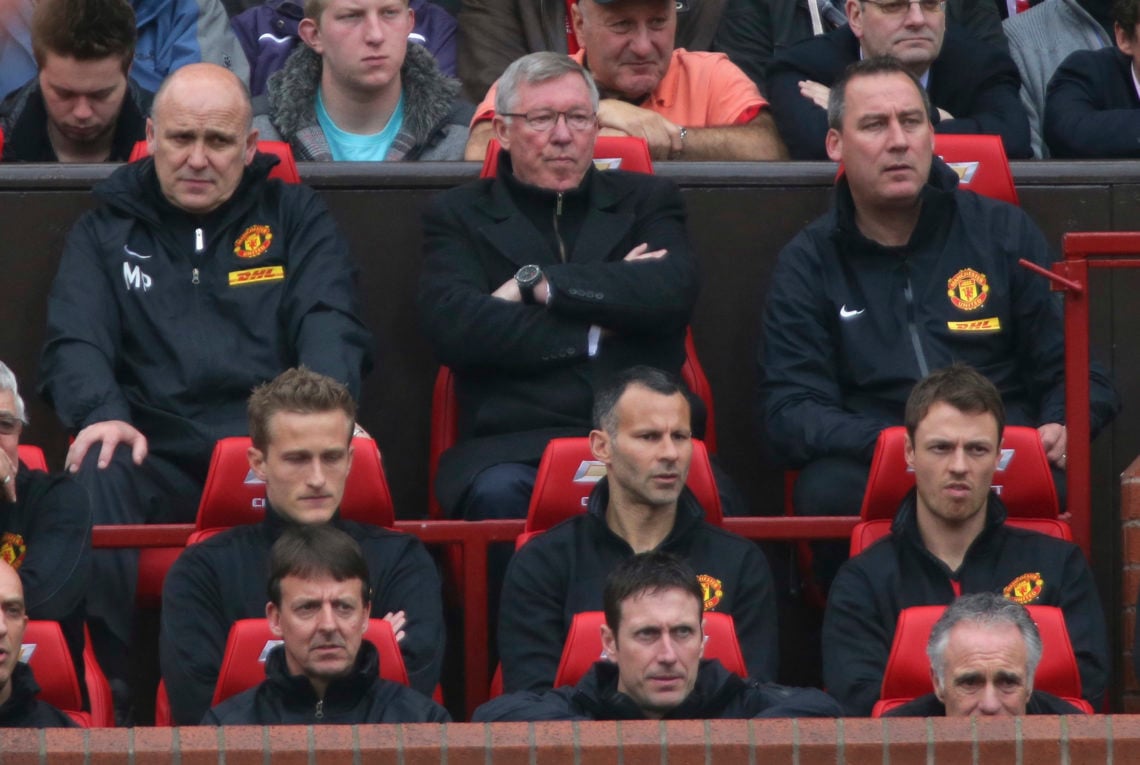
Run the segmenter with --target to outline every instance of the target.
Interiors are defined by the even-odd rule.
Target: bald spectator
[[[49,298],[46,340],[40,371],[40,391],[75,438],[65,462],[89,491],[95,524],[192,522],[215,441],[247,432],[246,399],[252,387],[299,363],[343,382],[356,392],[368,363],[369,333],[357,317],[354,277],[346,246],[324,204],[310,188],[267,179],[276,158],[256,154],[257,137],[245,88],[233,73],[213,64],[190,64],[178,70],[160,88],[146,132],[152,159],[123,166],[94,190],[102,205],[79,220],[69,237]],[[101,550],[95,555],[88,605],[93,641],[104,669],[117,680],[125,677],[138,558],[132,551]]]
[[[1008,54],[946,23],[946,0],[846,0],[848,26],[798,44],[778,55],[768,69],[768,92],[780,134],[794,159],[826,159],[827,105],[830,88],[850,64],[873,57],[890,56],[899,60],[922,84],[934,107],[932,117],[935,133],[995,134],[1002,137],[1007,156],[1018,158],[1031,156],[1028,119],[1018,96],[1018,72]]]
[[[678,16],[674,0],[580,0],[571,7],[571,21],[581,49],[571,57],[591,72],[601,94],[597,117],[603,135],[627,135],[646,138],[654,160],[758,160],[783,158],[785,154],[763,97],[748,77],[723,54],[690,52],[672,47]],[[492,119],[498,106],[494,85],[476,110],[466,153],[466,159],[480,161],[493,134]]]
[[[124,0],[40,0],[32,18],[31,38],[39,75],[0,103],[0,127],[4,135],[4,162],[83,162],[126,161],[135,143],[145,137],[145,116],[150,107],[151,95],[128,81],[136,44],[136,21],[131,6]]]

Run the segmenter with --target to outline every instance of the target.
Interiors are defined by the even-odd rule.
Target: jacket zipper
[[[317,701],[314,714],[315,718],[319,720],[323,719],[324,715],[323,708],[324,703],[323,699]]]
[[[919,378],[925,378],[929,373],[929,369],[917,327],[912,285],[909,268],[904,262],[904,270],[906,277],[904,292],[907,308],[907,315],[909,331],[919,369]]]
[[[195,228],[195,257],[200,260],[202,254],[204,250],[204,237],[202,228]],[[198,266],[192,267],[192,285],[200,285],[200,274]]]
[[[557,195],[556,205],[553,217],[553,226],[559,251],[560,262],[565,263],[566,257],[565,244],[561,236],[559,224],[562,212],[563,200],[563,195],[561,191]]]

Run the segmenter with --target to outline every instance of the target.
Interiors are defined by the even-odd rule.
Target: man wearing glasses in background
[[[654,176],[594,169],[593,150],[598,131],[598,92],[589,73],[566,55],[542,52],[515,61],[500,78],[493,128],[503,147],[496,178],[481,180],[438,194],[425,217],[425,260],[419,290],[420,319],[441,363],[455,371],[459,410],[459,443],[442,456],[435,486],[442,506],[452,516],[474,520],[525,516],[539,458],[549,438],[589,434],[594,392],[620,370],[640,363],[678,374],[684,359],[684,335],[697,294],[697,272],[689,247],[682,198],[672,182]]]
[[[849,64],[868,57],[891,56],[899,60],[924,86],[934,107],[933,122],[936,133],[993,134],[1001,135],[1007,155],[1012,158],[1032,157],[1028,118],[1019,97],[1020,77],[1009,54],[946,22],[944,0],[847,0],[848,25],[788,48],[769,64],[767,80],[769,100],[779,131],[793,159],[826,159],[827,109],[829,89]]]

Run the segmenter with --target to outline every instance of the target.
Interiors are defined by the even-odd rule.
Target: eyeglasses
[[[900,15],[908,13],[911,5],[918,5],[924,13],[940,13],[944,11],[946,5],[945,0],[890,0],[886,1],[878,0],[861,0],[875,6],[886,15]]]
[[[21,420],[11,415],[0,415],[0,435],[11,435],[19,431],[22,426]]]
[[[596,125],[596,112],[570,111],[562,112],[550,110],[541,110],[524,113],[503,113],[502,117],[519,117],[524,119],[528,127],[537,132],[548,132],[556,125],[560,117],[564,117],[568,128],[574,131],[584,131]]]

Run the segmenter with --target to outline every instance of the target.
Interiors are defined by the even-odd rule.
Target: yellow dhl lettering
[[[228,277],[229,286],[234,286],[258,282],[280,280],[284,278],[284,270],[283,266],[273,266],[271,267],[263,267],[229,272]]]
[[[947,325],[950,330],[954,332],[995,332],[1001,330],[1000,319],[997,317],[964,321],[948,321]]]

